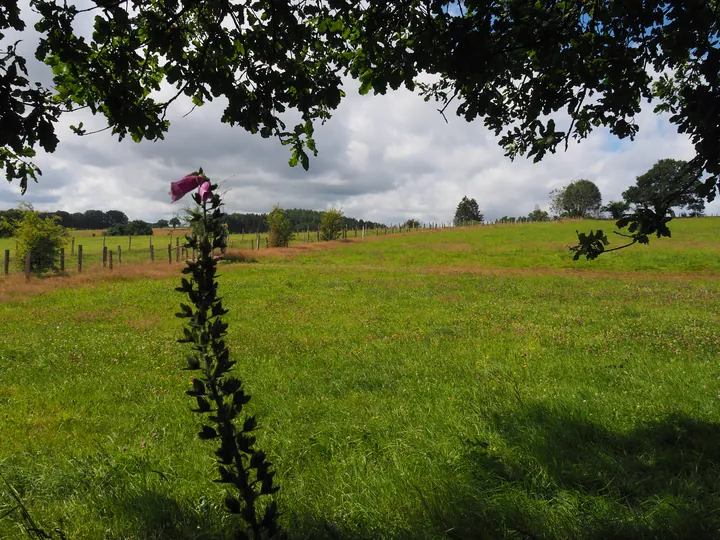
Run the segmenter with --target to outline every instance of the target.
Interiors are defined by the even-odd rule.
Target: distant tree
[[[117,224],[124,225],[129,222],[129,218],[124,212],[116,210],[109,210],[105,212],[105,221],[108,226],[117,225]]]
[[[97,210],[88,210],[83,213],[80,228],[89,229],[104,229],[114,225],[108,219],[104,211]]]
[[[341,210],[332,208],[324,212],[323,211],[320,226],[320,234],[321,240],[328,241],[337,239],[341,236],[343,213]]]
[[[175,216],[169,220],[168,224],[173,227],[173,229],[181,225],[181,220],[176,216]]]
[[[479,208],[478,204],[475,199],[468,199],[465,195],[457,207],[454,219],[454,224],[457,226],[465,222],[470,221],[480,222],[484,221],[484,217]]]
[[[65,228],[57,223],[57,217],[53,216],[43,218],[30,204],[24,203],[19,207],[22,211],[22,219],[16,223],[15,235],[17,239],[17,258],[18,266],[24,267],[27,252],[31,252],[31,272],[42,273],[51,270],[57,270],[57,263],[60,253],[60,249],[66,242],[69,236]]]
[[[549,221],[550,218],[548,212],[540,209],[539,205],[535,205],[534,210],[528,214],[527,219],[530,221]]]
[[[630,208],[630,204],[624,201],[611,201],[600,209],[602,210],[600,211],[609,213],[613,219],[620,219]]]
[[[275,205],[272,212],[265,218],[270,229],[269,234],[269,245],[272,247],[287,247],[293,236],[293,232],[291,224],[284,210],[279,205]]]
[[[134,220],[124,225],[114,225],[108,229],[106,234],[109,236],[139,236],[152,235],[153,233],[151,224],[142,220]]]
[[[408,228],[413,229],[418,228],[422,225],[421,224],[418,220],[412,218],[407,220],[406,221],[402,226],[404,228]]]
[[[153,226],[156,228],[165,228],[169,226],[170,225],[168,220],[163,219],[159,219]]]
[[[602,199],[600,191],[594,183],[585,179],[579,179],[560,189],[555,190],[550,194],[551,200],[551,210],[555,213],[563,217],[580,218],[584,217],[588,214],[598,214],[602,203]]]
[[[702,189],[703,185],[699,178],[699,173],[686,173],[687,162],[673,159],[661,159],[644,174],[636,178],[636,184],[628,188],[623,194],[625,202],[641,208],[651,209],[657,214],[665,215],[673,207],[687,207],[693,212],[703,213],[704,209],[704,199],[698,195],[698,190]],[[686,188],[683,194],[678,194],[678,187]]]

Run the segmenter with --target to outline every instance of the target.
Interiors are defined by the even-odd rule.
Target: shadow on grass
[[[230,528],[221,524],[217,516],[210,513],[188,512],[187,506],[183,506],[177,501],[166,494],[156,491],[150,490],[129,498],[119,500],[113,508],[122,522],[131,524],[133,535],[148,540],[158,540],[162,539],[175,540],[217,540],[229,538]]]
[[[370,518],[357,523],[335,523],[319,515],[284,515],[289,539],[326,539],[423,538],[484,539],[504,538],[525,539],[543,538],[624,539],[720,539],[720,425],[703,422],[679,413],[644,424],[626,433],[611,430],[581,415],[535,405],[516,416],[490,419],[506,450],[501,452],[482,441],[466,441],[460,462],[449,465],[443,478],[432,479],[417,491],[398,486],[396,496],[422,499],[417,516],[411,516],[402,524],[374,523]],[[120,510],[131,516],[143,538],[225,538],[232,529],[218,530],[211,516],[187,515],[176,502],[154,492],[122,503]]]
[[[483,441],[467,442],[466,457],[469,473],[476,481],[465,489],[457,489],[462,495],[443,508],[456,508],[452,515],[434,516],[454,538],[498,537],[537,538],[720,538],[720,425],[702,422],[680,413],[642,425],[627,433],[612,431],[584,417],[537,406],[514,418],[494,418],[495,427],[511,450],[504,455],[495,452]],[[485,535],[480,531],[496,531]]]

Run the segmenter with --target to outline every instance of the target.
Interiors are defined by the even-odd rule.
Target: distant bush
[[[335,240],[339,238],[341,234],[343,214],[344,213],[340,210],[332,208],[322,213],[320,228],[320,236],[321,240],[326,241]]]
[[[27,253],[31,251],[31,271],[35,273],[42,273],[51,270],[57,270],[57,263],[60,253],[60,249],[64,246],[69,236],[65,228],[57,223],[58,218],[54,216],[42,218],[30,204],[24,203],[20,207],[23,212],[22,219],[17,222],[15,230],[17,241],[17,263],[20,268],[24,267]]]
[[[294,236],[291,224],[284,210],[279,207],[279,205],[275,205],[272,212],[265,218],[270,229],[269,236],[269,243],[270,247],[287,247]]]

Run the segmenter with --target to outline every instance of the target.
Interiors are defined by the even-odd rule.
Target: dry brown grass
[[[27,281],[22,273],[14,273],[7,276],[0,276],[0,302],[21,301],[26,298],[37,296],[60,288],[94,286],[108,282],[147,279],[163,279],[179,276],[184,263],[167,264],[159,262],[152,263],[143,261],[123,264],[111,270],[103,268],[101,264],[93,265],[83,269],[83,273],[69,272],[63,275],[40,277],[32,277]],[[305,244],[284,248],[250,250],[228,249],[226,259],[233,262],[258,262],[274,260],[287,260],[299,254],[331,249],[349,241],[340,241]]]

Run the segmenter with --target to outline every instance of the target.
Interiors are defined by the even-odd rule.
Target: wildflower
[[[209,188],[209,183],[204,175],[187,175],[180,180],[172,183],[169,193],[171,196],[173,202],[175,202],[194,189],[207,183]]]
[[[199,194],[202,201],[204,202],[210,199],[211,195],[212,195],[210,190],[211,186],[210,182],[206,181],[201,184],[201,185],[198,191],[198,195]]]

